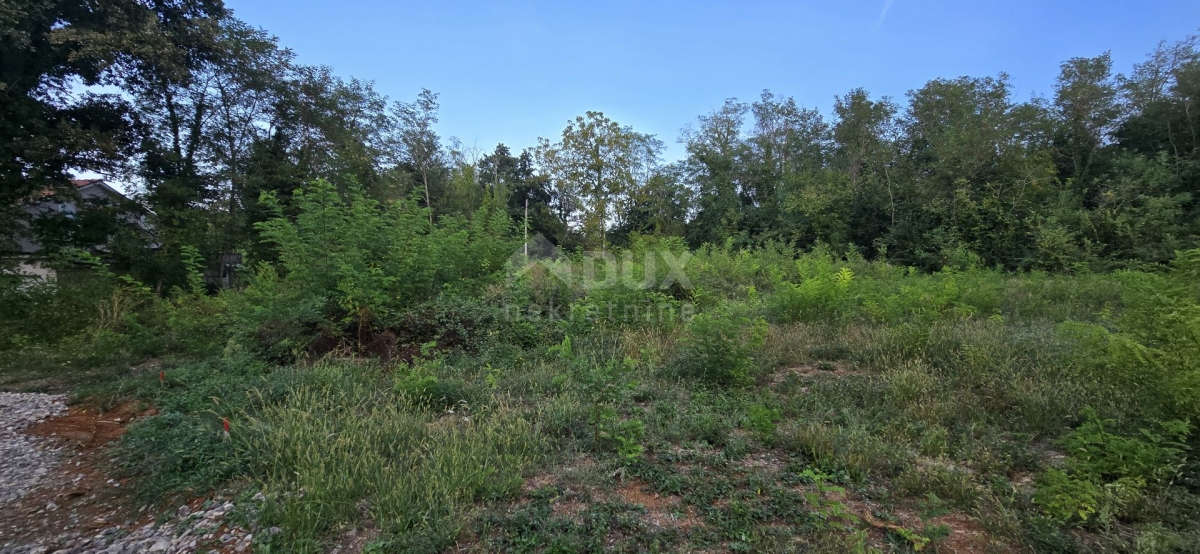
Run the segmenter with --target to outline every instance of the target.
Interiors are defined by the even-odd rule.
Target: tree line
[[[484,206],[506,210],[515,228],[525,225],[565,248],[596,250],[627,245],[637,236],[682,237],[694,248],[706,244],[752,247],[774,242],[877,258],[928,270],[958,264],[1066,271],[1163,264],[1177,251],[1200,246],[1200,155],[1196,150],[1200,119],[1200,63],[1195,36],[1162,45],[1127,73],[1116,73],[1109,53],[1063,61],[1052,95],[1018,101],[1007,75],[932,80],[900,101],[856,89],[837,97],[829,114],[766,91],[755,101],[732,100],[684,128],[678,139],[687,155],[675,163],[662,161],[663,142],[591,110],[569,122],[562,133],[517,153],[503,144],[483,153],[437,134],[438,96],[427,89],[410,102],[388,100],[368,82],[340,77],[327,67],[303,65],[269,33],[232,17],[219,0],[13,0],[0,10],[0,168],[3,236],[34,234],[50,248],[106,244],[105,257],[147,282],[170,287],[186,278],[185,252],[199,252],[205,260],[240,251],[257,261],[278,256],[261,232],[263,222],[292,209],[292,194],[319,178],[347,195],[362,195],[381,205],[407,200],[427,210],[429,226],[446,217],[469,217]],[[21,207],[50,193],[72,195],[71,174],[95,172],[134,186],[136,206],[90,210],[87,216],[22,223]],[[150,225],[136,228],[114,214],[126,209],[142,210]]]

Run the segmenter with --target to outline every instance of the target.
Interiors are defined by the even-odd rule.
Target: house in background
[[[45,279],[54,278],[54,270],[46,265],[45,248],[41,242],[36,228],[49,221],[55,221],[78,224],[63,226],[71,229],[70,237],[77,246],[83,246],[99,256],[106,252],[105,242],[111,229],[88,228],[87,220],[98,211],[109,211],[114,221],[134,225],[142,229],[148,229],[143,212],[128,198],[101,179],[80,179],[71,181],[77,194],[72,196],[60,195],[48,192],[39,199],[31,202],[23,208],[28,217],[19,223],[28,231],[16,237],[19,258],[14,271],[23,276]]]
[[[121,256],[109,251],[110,241],[120,233],[134,232],[139,235],[139,245],[157,251],[160,245],[153,241],[154,230],[146,219],[150,212],[101,179],[71,180],[76,194],[64,194],[49,190],[22,207],[25,216],[16,223],[23,228],[14,239],[17,247],[15,259],[0,260],[0,271],[30,279],[50,280],[65,275],[56,275],[53,258],[66,248],[83,249],[108,263]],[[209,259],[203,272],[204,281],[213,288],[229,288],[237,285],[243,256],[235,251],[218,255],[216,260]]]

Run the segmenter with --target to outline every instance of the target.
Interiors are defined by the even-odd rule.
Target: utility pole
[[[527,262],[528,260],[528,210],[529,202],[528,195],[525,199],[524,218],[524,254]]]

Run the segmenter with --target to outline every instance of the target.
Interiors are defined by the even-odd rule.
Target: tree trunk
[[[422,168],[422,173],[424,188],[424,193],[428,211],[429,221],[431,225],[434,223],[434,218],[432,202],[430,193],[428,177],[426,168]]]

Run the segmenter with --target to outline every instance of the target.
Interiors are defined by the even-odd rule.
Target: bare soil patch
[[[647,484],[638,480],[631,480],[617,489],[616,494],[624,503],[642,506],[646,512],[646,519],[652,526],[660,528],[666,527],[684,530],[703,525],[702,521],[690,506],[680,508],[682,502],[679,497],[650,492],[646,490]]]
[[[148,522],[151,516],[146,509],[138,509],[125,482],[107,477],[110,462],[106,445],[123,434],[127,425],[137,417],[153,414],[153,410],[138,411],[134,404],[128,403],[106,412],[87,406],[72,406],[67,414],[31,426],[25,431],[28,435],[48,438],[48,447],[59,449],[60,459],[47,478],[40,481],[38,487],[17,501],[0,507],[0,543],[28,543],[53,537],[68,537],[92,534],[107,528]]]

